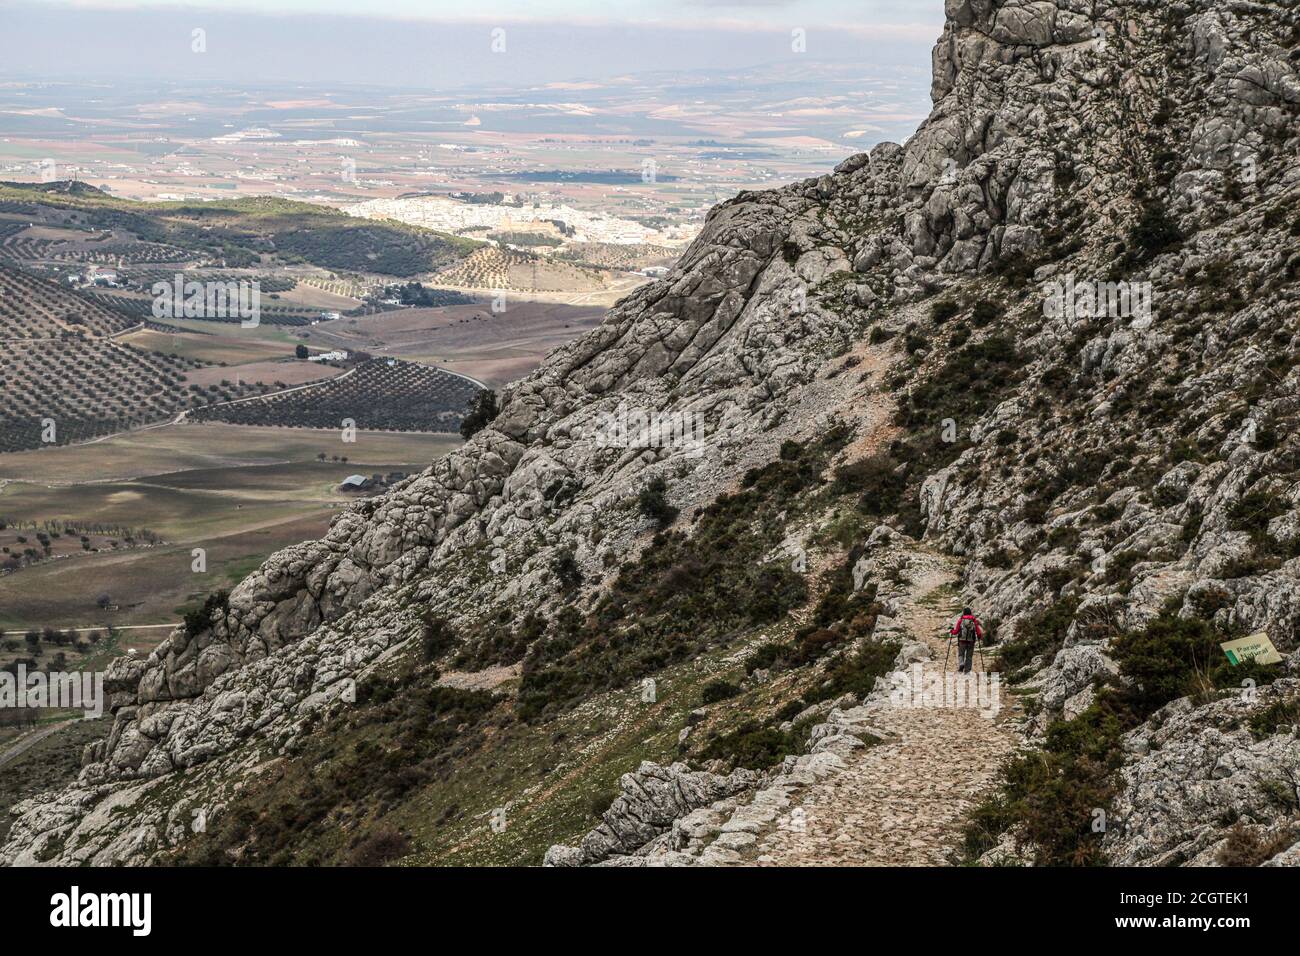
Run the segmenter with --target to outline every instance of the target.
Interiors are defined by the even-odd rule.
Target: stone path
[[[1002,707],[994,718],[981,714],[980,707],[941,705],[914,707],[882,706],[869,712],[868,723],[885,742],[849,753],[845,769],[825,776],[799,793],[779,826],[766,831],[743,852],[742,865],[793,866],[830,865],[943,866],[958,843],[963,816],[994,782],[1000,765],[1018,746],[1013,717],[1018,705],[1004,692],[996,698]],[[956,646],[944,668],[945,635],[958,611],[955,572],[945,558],[924,552],[913,552],[906,572],[905,593],[894,620],[916,640],[928,645],[933,659],[916,665],[924,678],[955,674]],[[989,701],[991,687],[980,688],[980,704]],[[975,669],[980,672],[985,666],[977,655]]]

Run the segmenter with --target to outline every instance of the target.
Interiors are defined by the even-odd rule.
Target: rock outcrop
[[[646,847],[680,820],[695,811],[713,805],[753,787],[759,777],[755,772],[739,769],[726,776],[700,771],[692,771],[682,763],[663,767],[647,761],[633,773],[626,774],[620,779],[621,792],[604,814],[601,825],[588,833],[576,848],[553,846],[546,853],[545,864],[551,866],[579,866],[600,863],[615,857],[626,857]]]

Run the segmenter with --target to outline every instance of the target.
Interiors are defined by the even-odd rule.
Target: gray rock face
[[[1133,732],[1126,738],[1125,749],[1142,755],[1123,770],[1123,788],[1116,804],[1118,824],[1109,827],[1104,846],[1116,865],[1175,865],[1190,862],[1223,839],[1227,821],[1241,820],[1265,825],[1291,820],[1300,789],[1300,740],[1294,729],[1256,739],[1249,728],[1249,717],[1279,700],[1300,699],[1300,680],[1288,677],[1260,690],[1255,701],[1238,694],[1197,709],[1186,699],[1175,702],[1156,715],[1152,725]]]
[[[507,388],[493,425],[413,479],[339,514],[324,539],[284,549],[239,584],[205,629],[173,634],[145,659],[115,661],[107,674],[115,725],[71,789],[22,804],[0,862],[143,862],[184,838],[191,809],[220,806],[252,768],[291,749],[310,719],[345,707],[354,686],[419,633],[419,612],[433,606],[466,633],[504,607],[553,613],[562,601],[546,571],[560,550],[572,554],[592,590],[608,579],[607,559],[636,553],[651,527],[628,503],[651,478],[668,479],[671,503],[685,509],[710,503],[748,468],[772,461],[784,439],[817,436],[833,417],[863,431],[872,418],[853,398],[853,376],[827,374],[832,358],[860,345],[870,329],[922,336],[926,348],[895,355],[900,399],[953,348],[951,331],[928,320],[929,298],[940,293],[965,307],[990,296],[1006,306],[988,327],[960,319],[972,343],[1009,340],[1018,357],[998,403],[953,424],[964,443],[956,459],[924,476],[918,505],[927,541],[968,560],[964,586],[1010,640],[1032,615],[1065,596],[1080,602],[1063,647],[1038,678],[1045,718],[1080,712],[1094,680],[1114,670],[1104,651],[1114,633],[1150,621],[1169,600],[1228,629],[1265,630],[1290,654],[1300,618],[1296,467],[1300,414],[1294,222],[1300,185],[1300,94],[1291,29],[1276,4],[1195,0],[946,0],[947,22],[933,54],[934,111],[905,146],[881,144],[818,178],[720,204],[670,274],[618,303],[599,328],[553,353],[535,373]],[[1295,755],[1286,741],[1248,742],[1236,731],[1204,727],[1189,716],[1162,724],[1170,744],[1134,760],[1129,819],[1152,835],[1113,837],[1118,859],[1148,863],[1218,838],[1212,820],[1201,838],[1158,806],[1204,806],[1245,772],[1271,773]],[[672,821],[694,809],[694,791],[728,786],[662,767],[647,776],[645,826],[620,815],[597,844],[555,853],[554,863],[623,855],[639,840],[670,839]],[[700,447],[611,448],[598,440],[602,417],[623,407],[699,416],[706,428]],[[1155,316],[1051,314],[1043,305],[1052,281],[1150,283]],[[1248,505],[1281,500],[1261,535]],[[1160,755],[1182,753],[1203,790],[1183,790],[1183,765]],[[1152,241],[1163,221],[1182,242]]]
[[[1040,699],[1043,706],[1053,711],[1059,711],[1067,700],[1091,685],[1095,681],[1118,673],[1117,665],[1106,656],[1104,650],[1097,645],[1088,644],[1065,648],[1056,655],[1051,664],[1037,675],[1030,685],[1040,687]]]
[[[726,776],[691,770],[681,763],[665,767],[646,761],[635,772],[626,774],[620,779],[621,793],[604,814],[601,825],[589,833],[576,848],[553,846],[547,851],[544,863],[549,866],[578,866],[599,863],[615,856],[627,856],[644,847],[695,811],[754,787],[760,778],[756,772],[739,769]],[[681,825],[687,829],[701,824],[701,817]]]

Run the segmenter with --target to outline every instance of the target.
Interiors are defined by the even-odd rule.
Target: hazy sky
[[[511,85],[606,77],[652,70],[724,69],[782,62],[798,65],[821,60],[862,60],[885,69],[897,66],[928,67],[929,51],[942,28],[943,0],[505,0],[170,0],[0,0],[0,77],[89,76],[238,81],[278,81],[447,88],[484,82]],[[493,50],[493,29],[504,30]],[[795,43],[794,30],[803,31],[803,44]]]
[[[783,27],[800,24],[914,25],[930,30],[942,14],[942,0],[483,0],[471,3],[461,0],[378,0],[360,5],[354,0],[32,0],[39,6],[115,10],[174,8],[306,14],[326,14],[431,19],[538,19],[659,20],[697,23],[706,20],[744,20],[754,24]]]

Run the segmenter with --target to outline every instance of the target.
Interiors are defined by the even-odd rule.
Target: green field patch
[[[123,341],[148,351],[159,351],[207,363],[234,365],[292,356],[294,350],[287,340],[283,343],[236,335],[202,335],[187,333],[177,334],[146,330],[126,336]]]
[[[25,569],[3,578],[4,600],[0,607],[0,626],[12,629],[32,627],[92,627],[160,624],[179,622],[178,609],[215,590],[231,587],[233,576],[245,574],[278,549],[323,536],[335,511],[319,508],[263,527],[231,529],[220,537],[200,538],[183,545],[81,556]],[[201,547],[206,551],[206,573],[192,571],[192,548]],[[97,607],[97,597],[107,594],[117,610],[105,611]],[[161,630],[152,635],[160,639],[168,632]],[[131,641],[143,632],[130,632]]]
[[[89,445],[0,454],[0,478],[53,484],[128,479],[187,470],[229,466],[313,461],[318,454],[348,456],[350,460],[362,460],[370,467],[392,470],[412,461],[427,464],[463,443],[459,435],[446,434],[358,432],[355,443],[343,444],[339,430],[307,429],[188,423],[121,435]],[[0,513],[4,509],[0,492]]]

